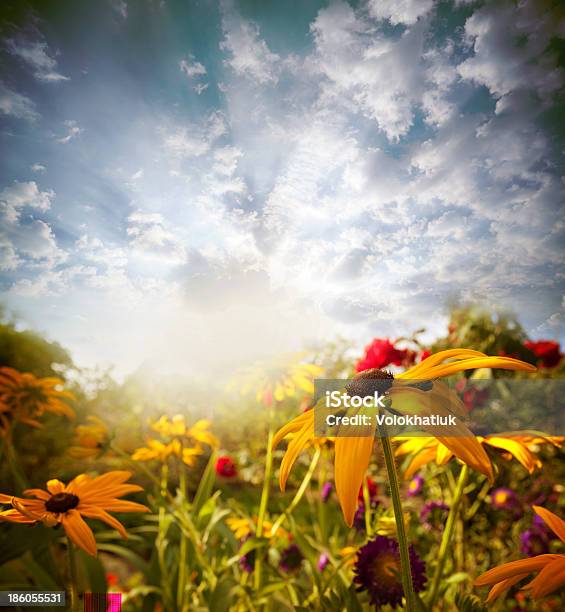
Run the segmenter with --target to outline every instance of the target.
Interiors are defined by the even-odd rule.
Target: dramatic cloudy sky
[[[563,106],[565,17],[557,1],[482,2],[415,0],[241,2],[151,0],[2,2],[0,113],[1,301],[26,323],[68,346],[79,364],[114,363],[122,374],[144,363],[197,371],[272,351],[296,349],[309,339],[344,334],[361,344],[375,334],[399,335],[426,325],[432,335],[442,329],[446,302],[452,298],[512,308],[535,337],[560,337],[564,304],[563,255],[564,151]]]

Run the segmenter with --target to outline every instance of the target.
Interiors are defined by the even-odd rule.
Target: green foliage
[[[493,313],[477,306],[465,305],[456,305],[450,310],[447,336],[434,342],[431,348],[433,352],[455,347],[470,348],[483,352],[489,355],[505,355],[535,363],[535,356],[524,345],[527,335],[515,316],[509,313],[501,312]]]
[[[62,346],[55,342],[49,342],[40,335],[32,331],[19,331],[13,322],[3,320],[0,324],[0,366],[8,366],[21,371],[28,371],[38,376],[46,376],[61,375],[53,368],[53,364],[60,364],[67,367],[72,367],[72,361],[70,355]]]

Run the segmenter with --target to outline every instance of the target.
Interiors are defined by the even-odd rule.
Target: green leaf
[[[98,593],[105,593],[107,590],[107,585],[104,567],[98,558],[93,558],[80,549],[77,553],[77,558],[84,568],[90,585],[91,592]]]
[[[147,574],[149,569],[146,561],[141,556],[127,548],[118,545],[106,543],[100,543],[97,548],[102,551],[114,554],[132,563],[138,571]]]
[[[234,591],[238,588],[237,582],[230,576],[226,576],[218,581],[209,601],[209,608],[210,612],[222,612],[231,609],[231,605]]]
[[[449,584],[457,584],[464,581],[472,579],[471,578],[471,577],[468,573],[464,572],[458,572],[448,577],[445,582]]]
[[[193,501],[193,511],[195,515],[198,515],[205,502],[209,499],[215,482],[215,469],[216,455],[213,451],[211,455],[200,482]]]
[[[238,557],[245,555],[251,551],[260,548],[264,547],[268,545],[268,540],[264,538],[250,537],[252,538],[247,539],[241,547],[238,552]]]

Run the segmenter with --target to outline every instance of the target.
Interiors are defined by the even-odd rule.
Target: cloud
[[[130,239],[129,245],[134,254],[146,258],[160,260],[169,264],[182,264],[186,258],[185,248],[181,240],[170,230],[166,229],[163,217],[157,213],[145,213],[141,211],[135,211],[128,217],[129,225],[127,229],[127,234]]]
[[[55,195],[52,190],[41,191],[35,181],[23,182],[14,181],[12,185],[3,189],[0,193],[0,214],[5,223],[13,223],[19,220],[21,210],[27,207],[44,212],[48,210]]]
[[[15,182],[0,193],[0,218],[2,222],[2,228],[0,232],[0,251],[2,255],[0,267],[5,270],[14,270],[23,265],[49,268],[66,260],[67,254],[58,247],[52,227],[42,220],[33,218],[30,214],[22,215],[24,211],[46,212],[51,206],[52,201],[55,196],[54,191],[40,191],[36,183],[32,181],[24,183]]]
[[[254,80],[262,84],[277,83],[280,57],[269,49],[268,45],[260,36],[259,28],[255,23],[248,21],[231,11],[225,11],[222,21],[224,38],[220,45],[221,50],[226,52],[231,56],[224,62],[237,74]]]
[[[72,120],[66,120],[64,123],[67,129],[66,135],[61,137],[57,139],[57,143],[66,144],[83,132],[83,129],[79,127],[76,121]]]
[[[22,95],[9,89],[0,81],[0,113],[9,116],[30,121],[36,121],[40,115],[35,109],[35,105],[33,101]]]
[[[48,44],[43,40],[32,41],[21,35],[19,37],[7,40],[6,43],[7,50],[13,55],[21,59],[31,68],[36,79],[40,81],[55,83],[53,82],[69,81],[70,77],[65,76],[57,72],[57,61],[50,54]]]
[[[537,0],[526,0],[518,4],[507,2],[488,4],[474,12],[465,22],[465,33],[475,53],[458,66],[458,71],[462,77],[486,86],[494,96],[500,97],[520,89],[533,90],[543,99],[547,99],[554,93],[563,87],[565,74],[562,68],[558,67],[558,56],[547,52],[548,46],[552,40],[563,36],[562,24],[565,14],[559,5]]]
[[[199,62],[195,61],[193,56],[190,56],[188,60],[183,58],[179,63],[179,67],[182,72],[190,79],[196,78],[207,74],[206,68]]]
[[[31,165],[31,169],[33,172],[42,174],[46,172],[46,168],[44,165],[37,163]]]
[[[124,19],[126,19],[128,15],[128,6],[126,0],[111,0],[111,5],[114,10]]]
[[[207,83],[203,84],[198,84],[192,88],[198,95],[201,95],[207,88],[208,90],[209,84]]]
[[[164,134],[164,146],[166,150],[174,156],[183,158],[188,157],[199,157],[209,152],[213,143],[227,132],[226,120],[220,112],[211,112],[202,124],[193,124],[187,127],[176,127],[163,130]]]
[[[409,25],[414,24],[419,18],[427,13],[433,7],[433,0],[369,0],[368,5],[370,14],[376,18],[389,20],[394,25],[402,24]]]
[[[424,75],[420,64],[424,42],[424,24],[417,24],[405,30],[400,37],[395,39],[373,31],[371,24],[365,21],[346,3],[338,1],[320,11],[311,27],[317,51],[316,66],[329,81],[333,87],[332,97],[349,102],[375,121],[390,141],[395,141],[407,134],[413,123],[415,110],[424,89]]]

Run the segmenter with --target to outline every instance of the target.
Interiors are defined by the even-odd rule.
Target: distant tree
[[[13,321],[7,320],[2,309],[0,309],[0,366],[8,366],[21,371],[27,371],[39,376],[49,376],[56,375],[60,377],[60,373],[53,368],[54,364],[61,364],[67,367],[72,367],[72,360],[69,353],[58,343],[48,341],[39,334],[30,330],[18,331]]]

